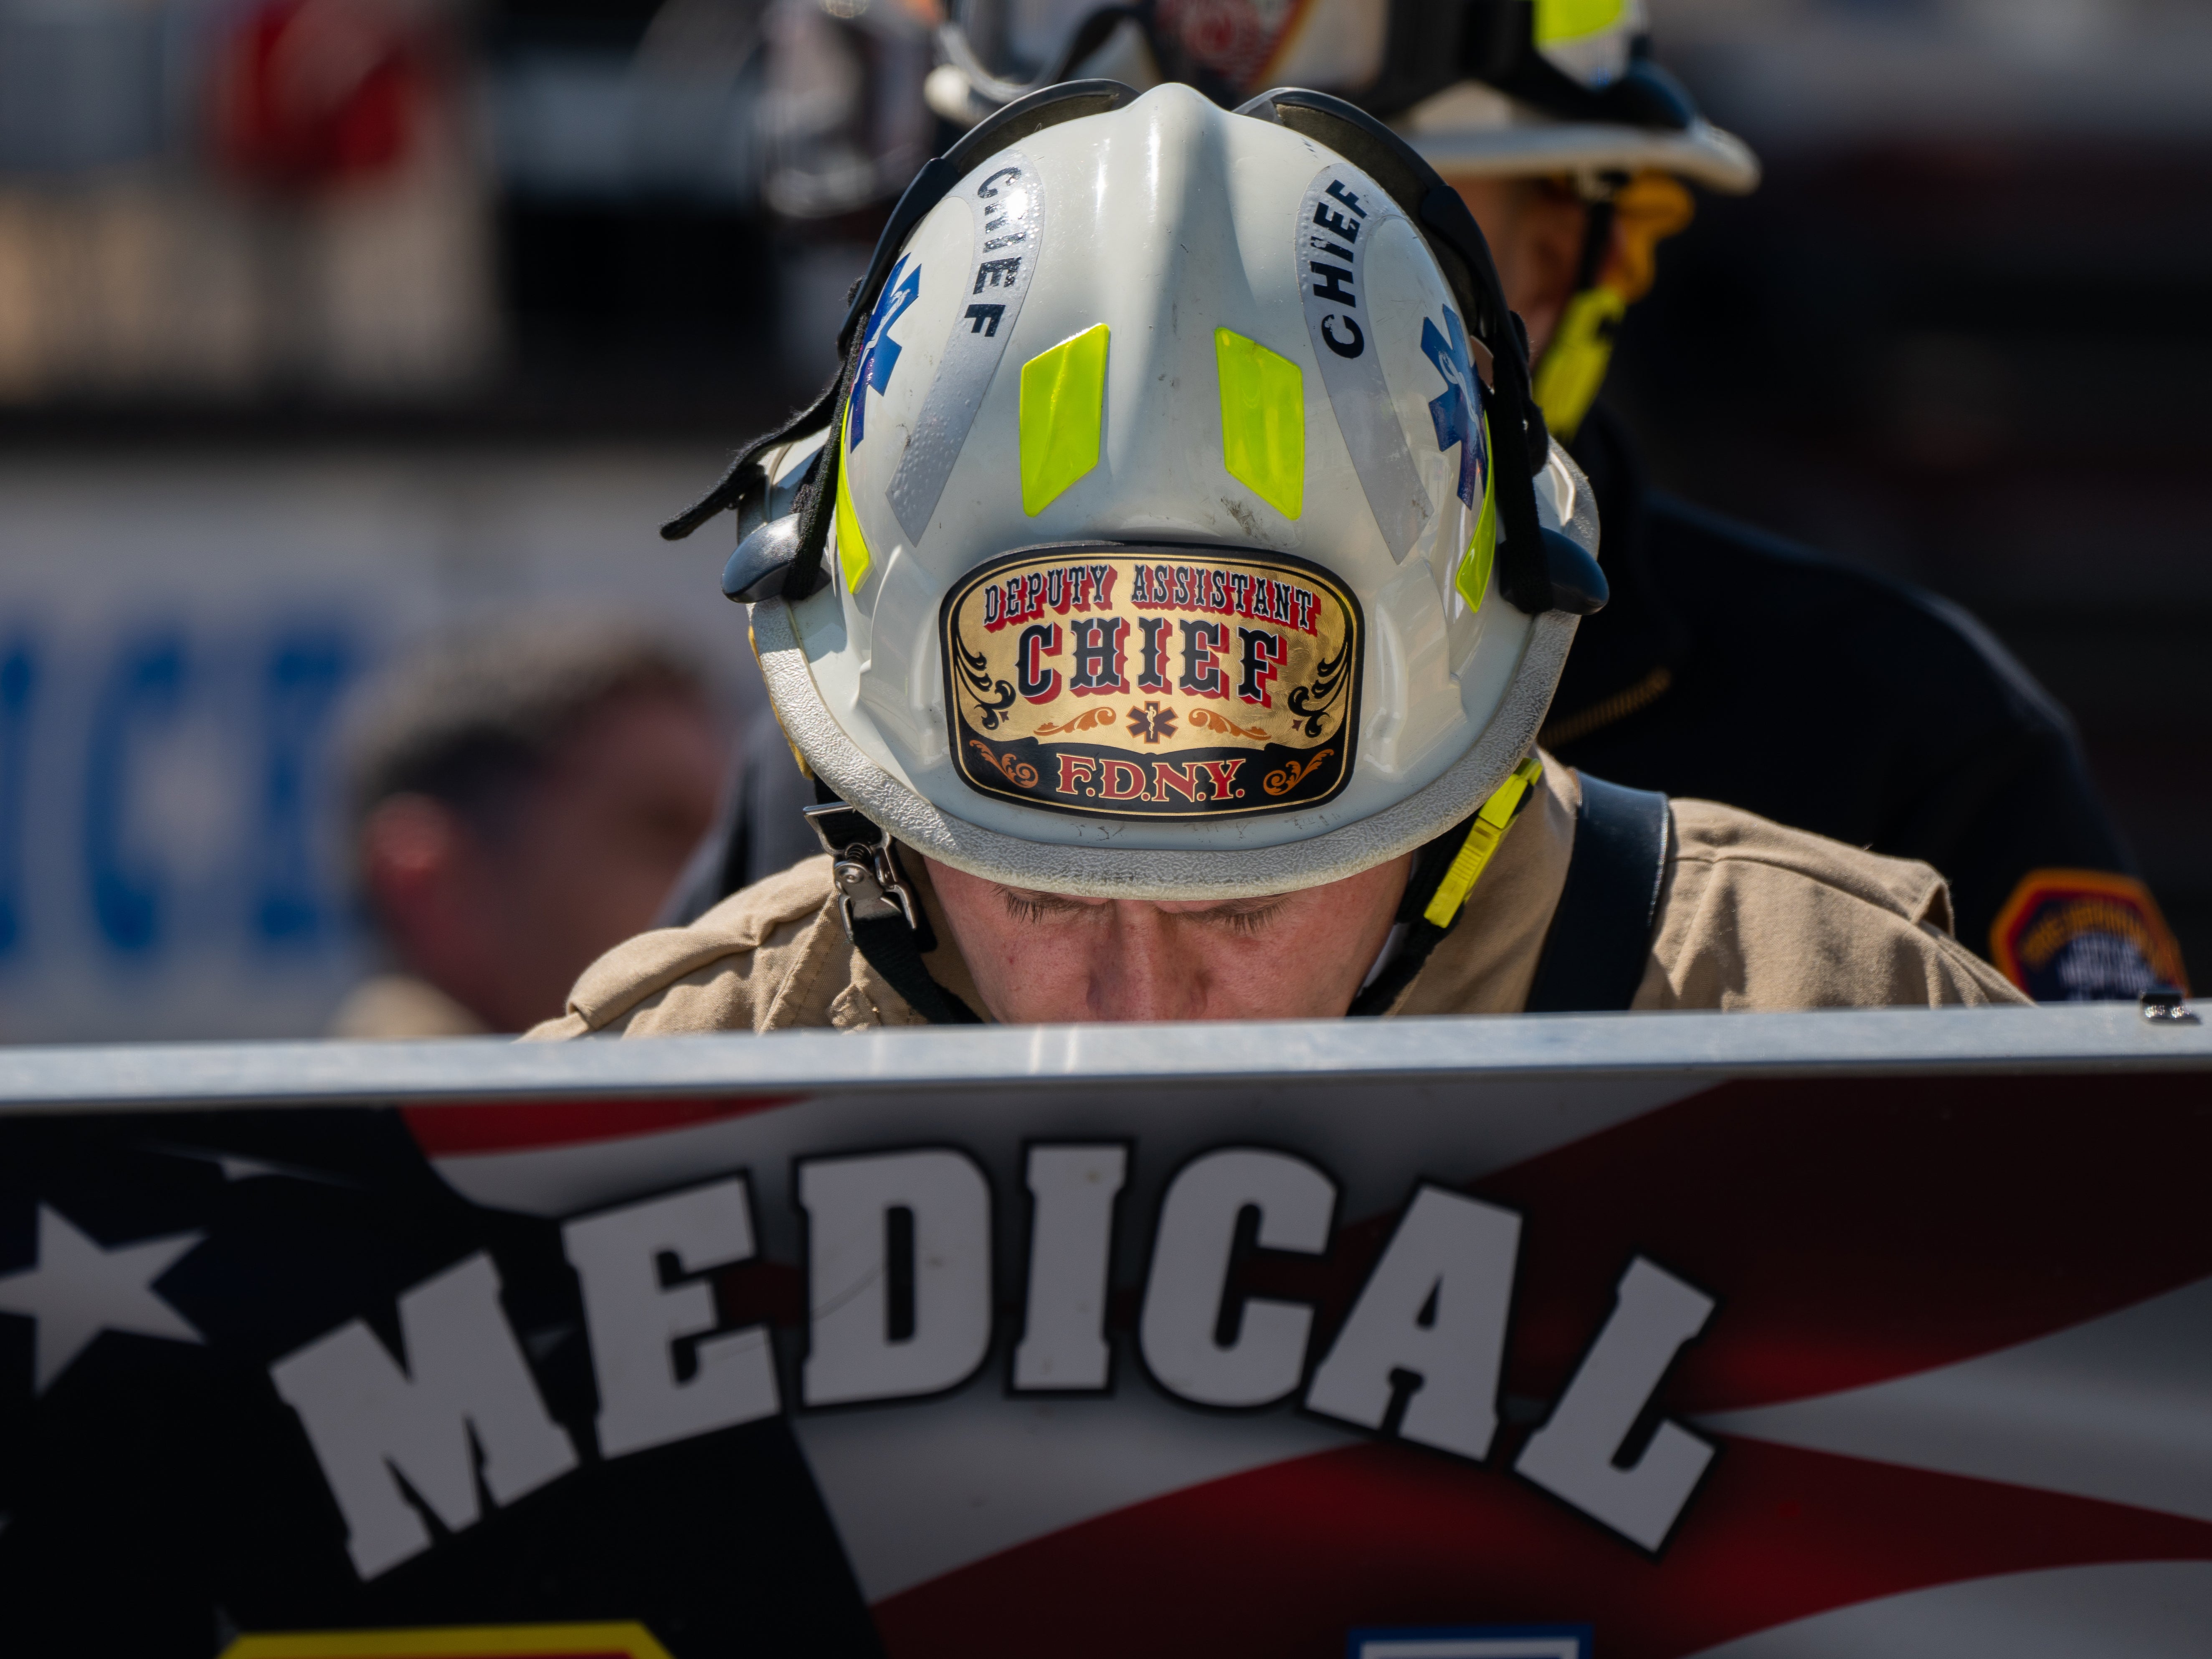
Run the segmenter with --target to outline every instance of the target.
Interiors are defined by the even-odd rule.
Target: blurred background
[[[925,0],[0,0],[0,1041],[319,1032],[378,957],[353,881],[341,743],[350,708],[383,665],[454,630],[532,614],[648,629],[709,665],[720,730],[755,726],[762,702],[738,611],[716,591],[726,535],[665,544],[654,527],[714,478],[727,452],[827,378],[835,325],[890,198],[945,135],[921,100],[932,47]],[[2201,825],[2212,815],[2212,9],[2174,0],[1651,0],[1659,53],[1767,164],[1757,195],[1700,200],[1698,222],[1662,248],[1657,290],[1631,313],[1607,393],[1647,446],[1657,483],[1956,599],[1978,613],[2075,714],[2097,777],[2191,959],[2212,963],[2212,880]]]

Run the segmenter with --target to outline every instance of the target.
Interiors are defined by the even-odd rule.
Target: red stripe
[[[1724,1409],[1826,1393],[1945,1364],[2051,1333],[2212,1274],[2212,1214],[2203,1201],[2203,1171],[2212,1165],[2212,1077],[2174,1075],[1748,1081],[1729,1084],[1499,1173],[1471,1188],[1526,1217],[1505,1392],[1553,1399],[1607,1311],[1620,1273],[1639,1251],[1720,1299],[1705,1335],[1685,1353],[1666,1396],[1676,1413]]]
[[[630,1137],[752,1114],[805,1097],[787,1095],[714,1098],[611,1099],[457,1103],[404,1107],[402,1115],[422,1150],[428,1157],[533,1150]]]
[[[1504,1392],[1538,1401],[1555,1399],[1607,1313],[1621,1271],[1640,1252],[1717,1297],[1721,1306],[1668,1382],[1665,1403],[1678,1413],[1724,1410],[1831,1392],[1953,1363],[2054,1332],[2212,1274],[2212,1214],[2202,1203],[2200,1171],[2212,1164],[2212,1079],[2173,1076],[2103,1080],[2087,1078],[1749,1081],[1724,1085],[1486,1177],[1466,1189],[1522,1213],[1524,1224]],[[1310,1300],[1322,1310],[1317,1349],[1324,1347],[1395,1224],[1395,1212],[1345,1225],[1325,1259],[1255,1254],[1233,1272],[1236,1292]],[[1114,1303],[1117,1324],[1134,1328],[1133,1294]]]
[[[2143,1559],[2212,1559],[2212,1526],[2118,1505],[1753,1442],[1729,1442],[1661,1564],[1512,1477],[1401,1447],[1370,1443],[1280,1464],[1157,1499],[1058,1532],[885,1600],[875,1613],[892,1659],[1024,1659],[1048,1650],[1060,1659],[1338,1657],[1349,1629],[1364,1626],[1589,1622],[1607,1659],[1673,1659],[1752,1632],[1855,1602],[1962,1579],[2063,1565]]]

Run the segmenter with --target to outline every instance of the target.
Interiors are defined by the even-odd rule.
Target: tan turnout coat
[[[1711,802],[1676,800],[1656,927],[1635,1009],[1778,1010],[1848,1006],[2019,1003],[2021,994],[1952,937],[1948,887],[1930,866],[1864,852]],[[689,927],[647,933],[610,951],[580,977],[566,1013],[527,1034],[543,1039],[820,1027],[854,1029],[926,1023],[854,950],[840,923],[826,855],[809,860],[733,895]],[[1460,920],[1390,1011],[1394,1016],[1517,1012],[1524,1006],[1571,858],[1580,785],[1572,772],[1553,762],[1471,894]],[[921,860],[908,853],[902,862],[932,917],[939,947],[923,959],[936,980],[981,1012],[984,1005],[955,947]]]

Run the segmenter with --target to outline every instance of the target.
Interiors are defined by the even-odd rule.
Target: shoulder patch
[[[2137,879],[2112,872],[2067,869],[2037,869],[2022,877],[1991,927],[1990,958],[2014,984],[2039,1002],[2130,1000],[2160,985],[2188,989],[2179,947],[2147,888]]]

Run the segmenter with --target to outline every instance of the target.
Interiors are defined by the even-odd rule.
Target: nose
[[[1102,950],[1094,959],[1087,997],[1091,1018],[1103,1021],[1162,1021],[1204,1018],[1209,978],[1204,958],[1187,925],[1151,903],[1115,901]]]

